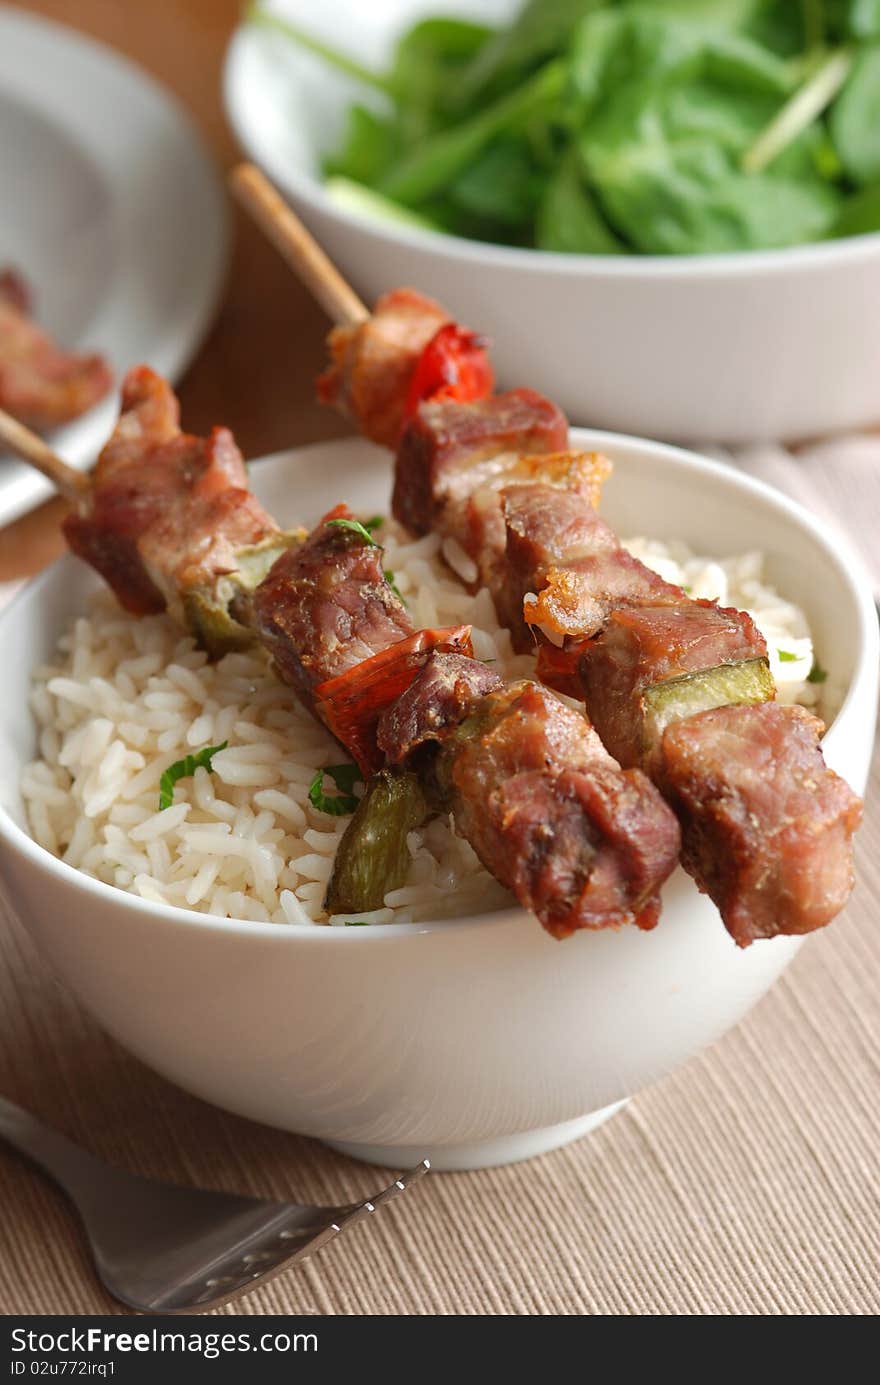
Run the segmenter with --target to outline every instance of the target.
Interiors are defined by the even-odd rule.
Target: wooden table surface
[[[185,428],[198,434],[221,422],[232,428],[247,458],[343,433],[346,426],[314,403],[314,379],[322,363],[326,319],[261,235],[236,207],[233,215],[234,248],[223,302],[211,333],[179,386]],[[221,69],[226,44],[242,10],[241,0],[153,0],[145,6],[115,0],[20,0],[20,7],[76,27],[134,59],[175,93],[195,119],[220,170],[232,167],[239,153],[221,107]],[[62,511],[61,502],[51,502],[0,532],[0,582],[36,573],[63,550],[58,524]]]

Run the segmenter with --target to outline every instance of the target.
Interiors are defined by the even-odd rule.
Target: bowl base
[[[627,1104],[624,1100],[570,1121],[547,1127],[469,1144],[428,1146],[418,1145],[375,1145],[333,1140],[322,1141],[329,1147],[360,1161],[400,1170],[414,1167],[422,1158],[429,1158],[432,1170],[439,1172],[465,1171],[499,1166],[525,1160],[561,1147],[576,1140],[597,1128]]]

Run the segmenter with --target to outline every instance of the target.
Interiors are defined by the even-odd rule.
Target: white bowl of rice
[[[790,962],[802,940],[782,937],[737,950],[713,906],[680,870],[667,882],[658,929],[579,934],[558,944],[490,877],[445,819],[410,837],[411,877],[371,915],[326,918],[321,902],[345,818],[330,817],[309,800],[316,773],[346,757],[274,677],[260,652],[231,655],[213,666],[165,616],[136,619],[123,614],[91,571],[67,557],[33,583],[0,617],[7,666],[0,737],[0,870],[5,894],[67,984],[112,1035],[156,1070],[199,1096],[253,1119],[317,1137],[358,1157],[402,1167],[428,1154],[439,1168],[479,1167],[522,1158],[563,1144],[599,1124],[630,1095],[719,1036],[742,1017]],[[615,465],[602,510],[643,559],[696,594],[749,609],[767,637],[781,700],[804,702],[826,719],[825,758],[861,793],[867,778],[876,715],[878,635],[870,584],[856,559],[798,506],[732,469],[659,444],[576,429],[575,445],[607,453]],[[388,456],[362,441],[344,441],[269,458],[252,470],[255,491],[283,524],[311,523],[340,499],[364,516],[388,512]],[[412,543],[388,521],[378,533],[416,625],[473,622],[475,653],[514,678],[532,674],[532,656],[514,655],[485,592],[470,597],[445,565],[433,536]],[[175,786],[173,806],[158,810],[161,773],[190,753],[227,741],[229,746]]]

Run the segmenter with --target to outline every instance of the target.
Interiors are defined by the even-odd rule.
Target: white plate
[[[33,290],[37,317],[67,348],[100,350],[111,363],[118,380],[127,368],[144,360],[171,379],[179,377],[199,344],[215,308],[226,268],[227,222],[224,199],[215,174],[190,121],[173,99],[141,70],[106,47],[10,7],[0,6],[0,264],[19,268]],[[89,466],[112,425],[118,405],[115,393],[81,418],[51,435],[52,445],[73,465]],[[8,522],[52,493],[49,484],[24,465],[0,458],[0,525]]]

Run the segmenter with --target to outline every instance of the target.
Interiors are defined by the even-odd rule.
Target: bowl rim
[[[248,114],[246,65],[252,52],[258,51],[263,36],[243,22],[235,29],[227,45],[222,72],[222,89],[225,114],[239,144],[285,192],[296,198],[311,211],[323,215],[341,227],[354,226],[362,235],[453,260],[566,277],[605,278],[612,280],[710,280],[828,268],[842,262],[855,264],[880,256],[880,231],[780,248],[685,255],[602,255],[551,251],[479,241],[444,232],[385,221],[353,209],[340,207],[327,193],[321,181],[312,175],[289,167],[254,125]]]
[[[860,558],[843,535],[828,534],[820,521],[801,505],[773,487],[727,464],[686,449],[626,434],[574,427],[571,431],[572,443],[594,451],[617,447],[631,448],[650,460],[688,472],[697,472],[753,497],[756,502],[775,511],[782,522],[806,532],[818,546],[824,561],[834,567],[849,593],[859,626],[859,649],[853,673],[840,706],[827,731],[829,736],[847,715],[861,688],[874,677],[880,657],[880,631],[871,580]],[[354,933],[344,926],[293,925],[223,918],[173,905],[154,902],[87,875],[53,855],[41,845],[0,804],[0,839],[33,867],[86,898],[97,897],[120,908],[170,925],[257,939],[289,937],[301,941],[327,940],[338,935],[364,940],[368,936],[379,941],[457,929],[492,928],[514,923],[538,926],[528,912],[518,906],[461,917],[409,923],[370,924]],[[58,565],[76,561],[67,553],[27,584],[0,613],[0,634],[9,615],[21,603],[39,601],[41,590],[54,580]],[[362,444],[358,438],[340,438],[283,450],[254,460],[255,464],[287,461],[321,450]]]

